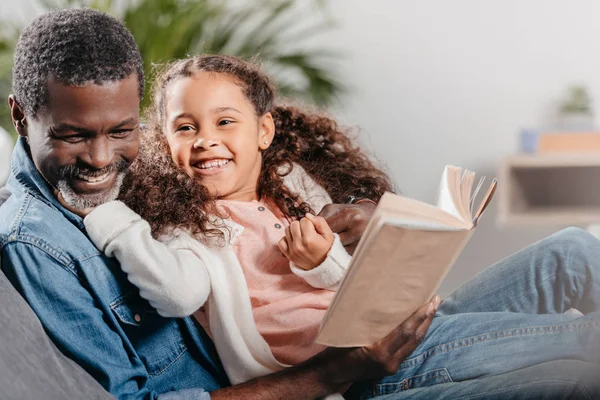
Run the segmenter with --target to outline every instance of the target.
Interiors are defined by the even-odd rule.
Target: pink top
[[[274,356],[279,362],[290,365],[294,365],[304,361],[322,350],[325,347],[314,343],[320,324],[335,293],[329,290],[314,288],[292,272],[288,260],[280,251],[277,244],[285,234],[285,229],[291,222],[273,205],[269,205],[263,201],[254,201],[248,202],[228,200],[223,200],[218,203],[221,209],[227,213],[233,221],[245,228],[233,245],[235,252],[243,270],[248,287],[255,322],[258,330],[270,347]]]

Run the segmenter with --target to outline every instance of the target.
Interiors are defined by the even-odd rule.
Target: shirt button
[[[261,212],[265,211],[265,207],[261,206],[260,207],[259,205],[258,210]]]
[[[134,317],[135,322],[139,323],[141,320],[141,316],[139,314],[135,314]]]
[[[278,223],[277,223],[274,225],[276,229],[280,229],[283,227]]]

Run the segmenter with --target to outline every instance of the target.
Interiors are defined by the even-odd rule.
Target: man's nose
[[[91,167],[97,169],[105,168],[113,162],[113,149],[107,137],[103,135],[89,140],[86,153],[82,156],[82,161]]]

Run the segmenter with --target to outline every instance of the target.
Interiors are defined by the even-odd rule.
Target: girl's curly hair
[[[270,81],[255,64],[234,57],[222,55],[202,55],[170,63],[158,76],[153,87],[153,100],[147,116],[148,124],[143,138],[139,156],[130,169],[120,197],[127,205],[148,221],[156,237],[176,227],[185,229],[197,237],[222,236],[221,230],[216,228],[212,216],[217,214],[215,200],[198,181],[190,177],[172,161],[168,145],[164,134],[167,93],[170,84],[183,77],[190,77],[199,72],[207,72],[226,75],[236,80],[246,98],[253,104],[257,117],[271,112],[276,130],[272,145],[262,153],[262,167],[257,188],[259,198],[266,198],[275,203],[287,217],[301,217],[312,210],[284,185],[283,178],[291,169],[292,162],[299,164],[322,186],[328,191],[334,203],[345,203],[351,198],[365,198],[378,201],[384,192],[394,190],[389,177],[371,161],[368,157],[353,141],[348,130],[340,127],[335,120],[316,112],[306,112],[295,106],[285,105],[274,105],[274,89]]]

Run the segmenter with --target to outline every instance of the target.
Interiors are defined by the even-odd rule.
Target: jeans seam
[[[438,345],[412,358],[406,360],[401,364],[400,369],[411,368],[431,357],[437,354],[444,353],[461,348],[488,341],[518,336],[545,334],[568,331],[573,331],[591,327],[600,327],[600,322],[590,322],[572,323],[558,325],[536,326],[532,327],[514,328],[489,332],[441,344]]]
[[[592,399],[585,387],[586,386],[579,383],[580,382],[575,382],[559,380],[546,380],[542,381],[537,381],[533,383],[537,384],[541,384],[545,385],[552,384],[570,384],[574,387],[580,388],[583,393],[586,397],[586,399]],[[510,390],[530,387],[531,383],[527,384],[522,384],[511,386],[506,388],[502,388],[487,392],[484,393],[487,395],[492,394],[496,394],[504,392]],[[456,399],[465,400],[477,398],[480,398],[481,393],[477,393],[479,394],[464,396]]]
[[[420,388],[434,385],[454,382],[449,373],[448,369],[444,367],[431,370],[418,374],[406,377],[400,381],[381,383],[374,383],[373,388],[373,397],[387,395],[395,393],[399,393],[414,388]],[[425,385],[421,384],[414,387],[414,379],[428,376],[425,381],[430,383]],[[413,385],[409,385],[412,379]]]
[[[159,371],[155,372],[148,372],[149,377],[150,376],[156,376],[161,374],[166,371],[169,367],[179,360],[188,350],[188,348],[184,347],[181,352],[177,356],[177,357]]]

